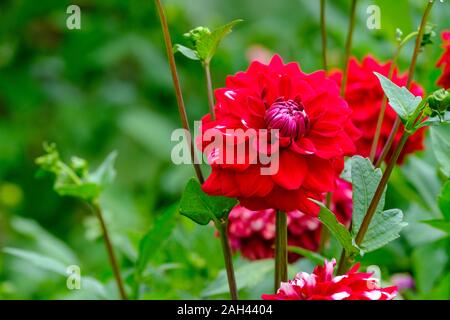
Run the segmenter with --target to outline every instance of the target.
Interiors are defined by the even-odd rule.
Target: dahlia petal
[[[290,151],[282,151],[280,154],[280,164],[279,168],[278,173],[272,176],[273,181],[282,187],[288,190],[294,190],[299,188],[302,184],[307,174],[308,168],[304,159],[296,154]]]

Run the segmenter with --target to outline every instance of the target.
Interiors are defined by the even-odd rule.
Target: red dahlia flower
[[[241,251],[242,255],[248,259],[253,260],[265,259],[274,257],[275,231],[275,210],[271,209],[256,211],[252,211],[238,205],[230,212],[228,230],[231,247],[235,251]],[[291,211],[287,213],[288,233],[288,244],[291,246],[301,247],[313,251],[317,250],[319,246],[321,230],[320,222],[314,217],[306,215],[299,211]],[[337,182],[338,187],[333,194],[331,208],[336,214],[339,221],[344,224],[349,224],[352,212],[352,197],[351,184],[345,181],[339,179]],[[302,256],[294,253],[289,253],[288,259],[291,264]]]
[[[300,210],[306,214],[317,215],[319,208],[307,198],[320,200],[324,192],[333,191],[335,187],[335,179],[342,169],[344,156],[353,154],[356,150],[353,141],[359,132],[353,125],[350,119],[351,110],[339,95],[339,90],[335,82],[327,78],[323,71],[307,74],[302,72],[297,63],[283,64],[281,57],[275,55],[268,66],[254,61],[246,72],[241,72],[227,78],[226,87],[216,90],[215,120],[208,114],[202,120],[202,151],[206,154],[213,171],[203,186],[204,191],[212,195],[221,195],[238,198],[242,205],[252,210],[262,210],[270,208],[285,211]],[[274,149],[263,150],[249,139],[240,142],[236,134],[230,133],[230,129],[256,130],[256,138],[260,140],[264,134],[262,130],[279,129],[279,153]],[[255,162],[255,154],[265,154],[278,155],[279,163],[278,170],[269,175],[263,175],[261,169],[268,166],[258,159]],[[233,163],[221,163],[216,155],[228,153],[228,147],[237,148],[244,143],[246,153]],[[212,131],[222,138],[233,137],[225,146],[217,146],[209,150],[206,134]]]
[[[443,72],[439,79],[438,78],[437,84],[445,89],[449,89],[450,87],[450,30],[447,30],[442,32],[443,46],[444,50],[445,50],[442,56],[439,60],[437,64],[437,67],[442,68]]]
[[[266,300],[391,300],[397,295],[397,287],[394,286],[385,288],[379,288],[377,279],[373,278],[371,273],[365,273],[357,272],[359,268],[359,263],[344,275],[338,276],[333,276],[334,269],[336,262],[334,259],[330,262],[325,261],[324,266],[317,266],[311,274],[303,272],[298,274],[294,279],[286,283],[282,283],[276,294],[270,295],[263,295],[262,298]]]
[[[384,94],[378,79],[374,74],[375,71],[385,76],[388,76],[391,62],[382,64],[370,56],[366,56],[360,64],[354,57],[349,62],[348,80],[345,95],[346,100],[353,111],[352,116],[352,121],[362,132],[362,136],[359,140],[355,142],[358,154],[364,157],[368,157],[370,152],[377,125],[379,115]],[[388,104],[385,114],[378,145],[376,156],[377,158],[380,154],[387,140],[393,126],[396,116],[395,112]],[[409,138],[399,158],[398,163],[402,163],[405,156],[419,150],[423,150],[424,134],[424,129],[421,129]],[[399,75],[396,68],[393,74],[392,81],[400,86],[405,86],[407,81],[407,75]],[[403,130],[403,124],[394,139],[394,147],[385,159],[389,160],[396,145],[400,140]],[[423,89],[417,84],[413,82],[411,88],[411,92],[417,96],[423,96]],[[342,77],[342,71],[334,71],[331,76],[340,85]]]

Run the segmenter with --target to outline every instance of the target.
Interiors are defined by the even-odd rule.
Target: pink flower
[[[354,265],[346,274],[339,276],[333,276],[334,268],[336,264],[335,258],[331,262],[325,261],[324,266],[317,266],[311,274],[303,272],[298,274],[294,279],[286,283],[282,283],[276,294],[270,295],[263,295],[262,298],[266,300],[392,300],[396,295],[398,290],[395,286],[384,288],[378,287],[378,280],[372,277],[372,273],[365,273],[357,272],[359,268],[359,264]]]
[[[240,251],[242,255],[248,259],[253,260],[265,259],[274,257],[275,232],[275,210],[271,209],[256,211],[249,210],[242,206],[238,205],[231,212],[229,216],[229,224],[228,228],[230,243],[234,251]],[[288,244],[292,246],[304,248],[315,252],[319,248],[321,229],[320,222],[315,218],[304,214],[300,211],[291,211],[287,213],[288,219]],[[331,208],[341,223],[348,225],[350,221],[352,212],[352,193],[351,184],[339,178],[336,182],[337,188],[333,194]],[[300,258],[300,255],[293,253],[289,253],[288,258],[290,263],[294,262]]]
[[[234,251],[240,250],[243,256],[251,260],[265,259],[274,257],[275,229],[275,219],[276,211],[272,209],[257,211],[252,211],[238,205],[230,212],[228,229],[230,242],[231,246]],[[288,229],[288,245],[299,247],[314,251],[318,249],[320,238],[320,222],[315,218],[304,214],[299,211],[291,211],[287,213]],[[288,258],[289,262],[294,262],[300,258],[299,254],[289,253]]]

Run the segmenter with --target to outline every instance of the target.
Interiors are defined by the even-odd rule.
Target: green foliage
[[[271,273],[273,272],[274,267],[274,263],[272,259],[263,260],[246,263],[239,267],[235,268],[235,273],[238,290],[242,290],[256,285],[259,283]],[[222,270],[219,274],[217,278],[206,287],[202,293],[202,297],[208,297],[216,295],[228,293],[229,289],[225,270]]]
[[[418,96],[414,96],[406,87],[400,87],[384,76],[376,72],[373,73],[377,76],[386,95],[388,97],[390,106],[394,109],[397,114],[402,120],[404,123],[408,122],[415,113],[417,108],[421,102],[422,98]]]
[[[376,190],[381,179],[382,174],[380,169],[375,169],[369,159],[356,156],[351,159],[351,174],[353,189],[352,235],[356,236],[360,228],[361,224]],[[370,252],[380,248],[395,239],[399,237],[399,232],[407,225],[403,220],[403,215],[402,211],[398,209],[394,209],[383,211],[385,203],[385,195],[386,191],[384,191],[370,224],[363,241],[360,246],[364,252]]]
[[[154,225],[148,233],[146,233],[140,242],[139,247],[139,254],[138,259],[136,263],[136,268],[139,275],[143,272],[149,262],[158,252],[158,250],[161,250],[173,231],[175,227],[176,223],[177,206],[172,205],[163,212],[156,220]]]
[[[440,194],[438,200],[439,207],[443,215],[446,220],[450,221],[450,181],[447,181],[444,185]]]
[[[183,215],[189,218],[200,225],[206,225],[211,221],[215,222],[220,220],[226,218],[231,209],[237,204],[237,200],[235,199],[219,196],[210,196],[204,193],[199,182],[195,178],[191,178],[187,184],[180,201],[179,212]]]
[[[317,201],[313,201],[320,206],[319,219],[327,228],[340,243],[345,250],[346,250],[349,255],[354,254],[359,252],[359,250],[354,244],[352,236],[345,226],[338,221],[335,214],[325,207],[323,203]]]
[[[442,172],[448,177],[450,177],[450,124],[445,124],[445,125],[430,127],[431,136],[431,140],[434,153],[438,162],[439,162]]]
[[[208,28],[204,27],[198,27],[185,34],[185,37],[189,39],[192,43],[195,49],[191,49],[181,45],[177,44],[174,47],[174,51],[177,52],[177,51],[181,53],[188,58],[194,60],[200,60],[202,63],[209,64],[211,60],[215,54],[218,47],[223,38],[231,32],[233,27],[242,20],[238,19],[231,22],[216,29],[211,32]]]
[[[323,262],[327,258],[316,252],[303,248],[295,246],[288,246],[288,251],[295,253],[296,253],[305,257],[316,264],[319,265],[323,264]]]
[[[56,176],[54,185],[54,189],[59,195],[76,197],[90,202],[98,198],[102,190],[107,186],[112,183],[115,177],[114,163],[117,156],[117,152],[112,152],[98,168],[94,172],[89,173],[87,160],[76,157],[72,158],[70,164],[66,164],[61,160],[55,144],[45,144],[44,147],[45,154],[36,159],[36,164],[40,166],[42,170],[52,173]]]

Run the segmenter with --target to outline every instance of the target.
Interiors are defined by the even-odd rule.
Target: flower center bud
[[[265,122],[268,129],[278,129],[281,137],[289,138],[296,140],[304,136],[309,128],[309,120],[302,103],[297,97],[295,100],[285,100],[282,98],[278,98],[265,113]]]

